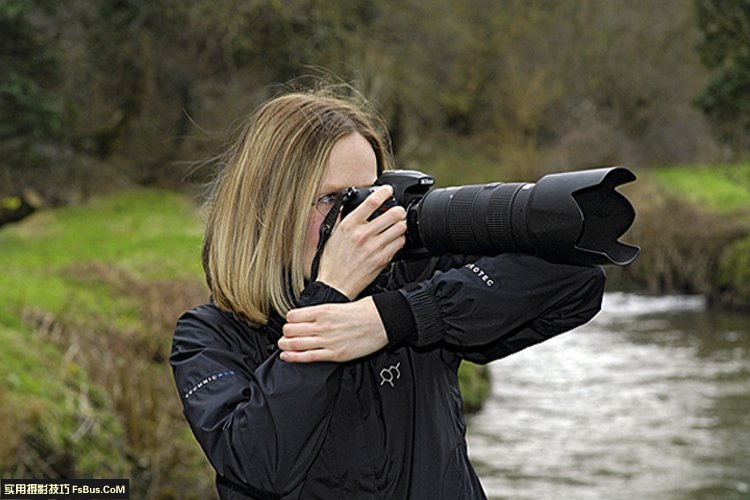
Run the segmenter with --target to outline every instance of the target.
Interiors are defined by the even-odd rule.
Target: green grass
[[[0,434],[24,433],[39,453],[73,454],[78,474],[125,474],[128,470],[122,440],[123,432],[107,394],[88,380],[88,374],[76,363],[76,349],[86,349],[73,339],[69,352],[64,352],[49,337],[54,334],[35,327],[31,318],[45,318],[64,323],[61,327],[79,325],[101,335],[116,331],[133,331],[143,327],[139,306],[134,298],[102,278],[102,273],[113,272],[144,282],[200,278],[200,253],[201,227],[197,211],[183,195],[157,190],[137,190],[95,200],[85,205],[40,212],[17,224],[0,229],[0,359],[0,382],[3,386],[3,401],[19,409],[15,422],[0,423]],[[86,419],[96,423],[84,433]]]
[[[25,308],[30,307],[57,314],[68,312],[84,316],[92,315],[122,318],[130,317],[133,307],[128,300],[114,296],[101,284],[87,278],[87,267],[93,263],[114,266],[139,278],[150,280],[161,280],[201,276],[199,259],[201,230],[197,215],[184,198],[174,193],[153,190],[129,192],[106,199],[96,200],[84,206],[41,212],[21,224],[2,229],[0,236],[0,324],[14,323],[12,318]]]
[[[736,165],[687,167],[681,166],[660,168],[649,171],[648,176],[666,191],[680,198],[688,200],[707,210],[723,214],[729,214],[750,209],[750,164],[740,164]]]
[[[36,341],[17,329],[0,326],[0,342],[4,346],[0,351],[0,364],[2,368],[4,386],[11,394],[22,395],[35,398],[54,400],[61,394],[59,384],[59,373],[50,367],[61,367],[62,363],[59,353],[52,347]]]

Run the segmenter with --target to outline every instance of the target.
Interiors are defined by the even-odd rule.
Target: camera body
[[[535,183],[500,183],[432,189],[435,182],[429,175],[414,170],[390,170],[382,173],[375,185],[390,184],[394,189],[393,197],[381,206],[371,218],[376,217],[395,204],[403,206],[407,213],[406,245],[396,257],[403,258],[428,254],[458,253],[480,255],[494,255],[507,252],[530,253],[554,262],[569,264],[613,264],[622,266],[634,262],[641,250],[637,247],[616,241],[631,225],[635,217],[635,211],[629,201],[615,189],[618,185],[635,180],[635,175],[625,167],[602,168],[547,175]],[[374,187],[348,188],[344,194],[343,217],[350,212],[372,193]]]
[[[380,215],[392,207],[401,206],[405,208],[407,216],[407,225],[406,242],[404,248],[397,253],[396,259],[421,256],[429,253],[422,243],[418,228],[420,222],[417,215],[416,206],[435,183],[434,178],[422,172],[413,170],[388,170],[383,172],[374,185],[369,187],[356,187],[348,188],[343,194],[345,201],[342,208],[342,217],[345,217],[365,200],[378,186],[389,185],[393,186],[393,195],[376,210],[370,218],[370,220]]]

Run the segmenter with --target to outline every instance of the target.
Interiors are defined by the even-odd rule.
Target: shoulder
[[[197,306],[181,315],[176,324],[173,340],[174,345],[201,347],[246,348],[250,344],[254,344],[264,336],[263,328],[259,325],[250,324],[231,313],[220,310],[213,302]]]

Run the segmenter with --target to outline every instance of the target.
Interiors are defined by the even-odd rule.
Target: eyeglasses
[[[339,196],[339,193],[329,193],[320,197],[312,204],[320,215],[326,216],[337,200]]]

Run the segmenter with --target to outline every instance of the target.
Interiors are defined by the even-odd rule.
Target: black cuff
[[[311,282],[306,280],[305,287],[302,291],[299,299],[295,304],[296,307],[304,307],[318,305],[326,303],[338,303],[351,302],[346,296],[334,288],[322,282],[316,281]],[[269,315],[265,326],[266,330],[274,341],[272,348],[276,347],[275,343],[283,336],[282,329],[287,320],[276,311],[272,309]],[[213,296],[210,300],[213,301]]]
[[[379,313],[387,334],[389,347],[397,347],[408,343],[417,338],[416,323],[410,305],[404,296],[399,291],[390,291],[372,295],[373,300]]]
[[[316,281],[307,282],[305,288],[302,292],[299,300],[296,306],[303,307],[328,303],[339,303],[350,302],[349,298],[339,291],[323,282]]]
[[[438,342],[445,338],[445,327],[433,295],[427,287],[427,282],[412,286],[408,286],[400,290],[401,293],[411,309],[415,322],[417,336],[413,343],[416,346],[427,346]]]

